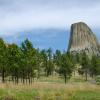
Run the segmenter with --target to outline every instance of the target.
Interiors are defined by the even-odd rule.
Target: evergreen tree
[[[82,70],[84,71],[85,77],[86,82],[88,78],[88,74],[90,69],[90,60],[86,54],[87,53],[83,52],[82,57],[81,66],[82,64]]]
[[[35,55],[35,49],[34,49],[32,44],[27,38],[22,44],[21,49],[23,53],[23,59],[22,57],[23,64],[22,69],[23,83],[25,82],[24,79],[28,80],[26,79],[28,78],[29,79],[29,83],[32,83],[32,77],[34,77],[33,74],[34,76],[34,71],[36,62],[34,61],[36,61],[35,58],[36,60]]]
[[[53,57],[52,52],[51,48],[50,47],[47,51],[48,59],[48,65],[46,70],[47,72],[47,76],[54,74],[53,73],[54,68],[53,63],[52,55]]]
[[[47,76],[47,72],[48,64],[48,58],[47,51],[44,49],[40,52],[42,61],[41,60],[42,64],[42,67],[44,71],[46,76]]]
[[[5,77],[7,66],[7,56],[6,58],[7,52],[7,47],[2,38],[0,38],[0,67],[2,80],[3,84],[5,81]]]
[[[92,56],[91,62],[91,66],[90,70],[91,72],[90,73],[92,77],[98,75],[100,75],[100,57],[93,55],[95,56]]]
[[[19,82],[19,78],[20,66],[20,52],[21,52],[19,47],[15,44],[10,44],[12,45],[8,45],[7,49],[8,53],[8,57],[7,55],[8,60],[9,72],[9,73],[12,77],[12,81],[16,81],[14,82],[17,83]]]
[[[59,68],[61,64],[61,58],[62,54],[60,50],[56,50],[55,54],[53,56],[54,64],[55,64],[57,68],[55,69],[59,69]]]
[[[65,85],[68,78],[69,79],[71,76],[73,69],[73,65],[67,53],[63,53],[65,54],[62,54],[61,59],[61,65],[59,71],[60,74],[63,75],[65,81]]]

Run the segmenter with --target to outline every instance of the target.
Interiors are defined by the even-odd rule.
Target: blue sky
[[[0,37],[4,38],[4,40],[8,43],[16,43],[20,45],[20,44],[24,39],[29,38],[29,40],[31,40],[34,46],[34,47],[42,49],[51,47],[53,50],[58,49],[59,49],[62,51],[67,50],[68,43],[69,39],[70,31],[70,27],[72,23],[79,22],[81,21],[84,22],[90,26],[90,27],[96,35],[100,43],[100,0],[0,0]]]

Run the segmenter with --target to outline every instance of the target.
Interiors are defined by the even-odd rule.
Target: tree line
[[[78,73],[82,75],[85,75],[87,81],[88,75],[92,77],[93,77],[100,74],[100,57],[95,56],[95,54],[90,60],[89,58],[85,52],[80,54],[72,55],[71,53],[67,52],[61,52],[60,50],[56,50],[54,53],[51,48],[47,49],[40,50],[33,47],[33,44],[27,39],[22,42],[20,46],[14,43],[12,44],[6,44],[2,38],[0,38],[0,74],[1,80],[4,84],[6,81],[10,81],[16,83],[14,84],[18,84],[19,82],[32,84],[31,83],[34,81],[34,78],[39,78],[42,76],[43,76],[47,77],[56,73],[64,78],[66,84],[68,78],[69,80],[72,75],[72,74],[76,69],[76,64],[81,65],[81,67],[79,68],[77,68]]]

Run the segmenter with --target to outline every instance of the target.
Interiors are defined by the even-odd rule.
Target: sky
[[[17,43],[19,46],[23,40],[24,41],[27,37],[30,41],[32,41],[34,47],[42,49],[46,49],[50,47],[54,50],[59,49],[62,51],[66,51],[68,46],[69,39],[70,33],[70,28],[71,24],[78,22],[85,22],[92,30],[97,37],[100,43],[100,0],[0,0],[0,37],[4,39],[7,43]]]

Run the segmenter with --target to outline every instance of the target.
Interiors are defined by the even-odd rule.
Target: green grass
[[[12,100],[100,100],[100,91],[84,91],[80,90],[82,91],[69,92],[69,93],[64,90],[59,90],[57,91],[53,90],[49,90],[45,89],[41,91],[42,90],[20,90],[22,91],[18,90],[13,89],[15,90],[8,90],[0,89],[0,100],[4,100],[1,98],[12,98]],[[40,98],[42,99],[39,99]]]
[[[85,82],[84,79],[78,78],[80,77],[76,78],[71,78],[71,79],[65,86],[64,81],[64,80],[57,77],[52,77],[52,76],[48,78],[47,77],[43,78],[42,77],[38,80],[34,80],[36,81],[34,83],[30,85],[28,84],[24,84],[24,85],[20,83],[21,84],[16,85],[12,83],[6,83],[4,84],[0,83],[0,100],[100,100],[100,86],[98,85],[92,84],[88,82]]]
[[[100,100],[100,91],[77,91],[73,97],[72,96],[71,100]]]
[[[0,98],[12,98],[15,100],[33,100],[34,97],[38,95],[38,94],[37,90],[23,90],[9,89],[0,89]],[[1,100],[2,99],[0,99],[0,100]]]

